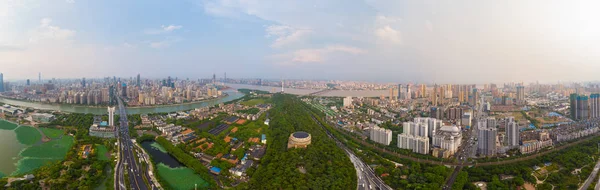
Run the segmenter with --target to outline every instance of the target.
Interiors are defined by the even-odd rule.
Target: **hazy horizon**
[[[520,1],[516,2],[422,1],[333,0],[329,1],[269,1],[244,0],[122,1],[113,0],[101,1],[68,0],[48,1],[34,0],[10,1],[0,4],[0,69],[6,81],[21,79],[36,80],[40,71],[43,78],[101,78],[105,76],[134,76],[139,73],[145,78],[163,78],[169,76],[184,78],[207,78],[227,72],[228,78],[273,78],[363,81],[386,83],[455,83],[472,84],[515,82],[529,82],[552,83],[574,81],[597,81],[594,70],[600,70],[600,25],[596,21],[600,16],[600,1]]]

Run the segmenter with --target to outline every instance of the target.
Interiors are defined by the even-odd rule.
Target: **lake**
[[[0,152],[3,152],[0,155],[0,176],[19,175],[32,171],[50,162],[61,160],[63,160],[66,154],[73,144],[73,137],[63,135],[45,143],[41,143],[41,134],[35,129],[28,126],[19,126],[4,120],[0,120]]]

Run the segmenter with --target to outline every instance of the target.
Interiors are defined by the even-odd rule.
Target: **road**
[[[119,158],[117,166],[117,176],[115,179],[115,189],[127,189],[140,190],[157,189],[153,183],[147,171],[141,171],[138,161],[140,160],[135,160],[134,153],[140,155],[140,151],[135,150],[133,143],[129,135],[129,129],[127,115],[125,107],[121,99],[117,97],[119,108],[120,121],[120,125],[117,131],[117,135],[119,147]],[[127,172],[129,179],[130,187],[126,187],[125,180],[125,172]],[[149,184],[144,181],[144,177],[148,180]],[[140,159],[142,156],[138,156]]]
[[[445,190],[450,190],[458,175],[464,166],[464,165],[469,163],[468,160],[469,157],[475,157],[475,153],[477,148],[474,139],[477,138],[477,123],[479,119],[485,117],[485,113],[483,111],[483,98],[475,110],[477,112],[473,116],[470,128],[464,131],[463,139],[462,140],[461,145],[454,156],[455,159],[458,160],[459,165],[455,166],[453,172],[447,180],[443,188]]]
[[[358,190],[392,190],[392,188],[385,184],[375,173],[373,169],[366,164],[359,158],[349,149],[342,144],[338,139],[333,136],[327,128],[319,121],[313,115],[312,117],[315,123],[319,124],[325,131],[329,137],[335,141],[338,147],[345,151],[349,157],[355,168],[357,172],[357,176],[358,180],[357,187]]]
[[[600,158],[599,160],[595,166],[593,170],[588,177],[584,183],[579,189],[580,190],[587,190],[588,188],[594,180],[595,179],[597,174],[600,169]],[[599,187],[600,186],[596,185],[595,189],[598,189]]]

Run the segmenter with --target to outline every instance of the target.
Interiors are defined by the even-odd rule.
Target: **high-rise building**
[[[353,106],[353,102],[352,97],[349,96],[343,99],[343,107],[346,108],[352,108]]]
[[[506,125],[507,144],[508,147],[512,149],[513,148],[515,148],[519,146],[519,142],[520,138],[519,133],[519,129],[517,124],[514,120],[514,118],[507,118]]]
[[[431,102],[433,106],[437,106],[438,104],[438,88],[437,84],[435,84],[433,89],[432,91],[431,98]]]
[[[116,100],[114,99],[116,98],[115,95],[115,87],[112,85],[109,86],[109,91],[108,95],[109,105],[113,105],[114,104]]]
[[[430,117],[438,119],[443,119],[443,112],[444,112],[442,108],[438,107],[431,107],[430,110]]]
[[[572,93],[574,94],[570,94],[570,114],[572,119],[576,119],[578,115],[577,110],[578,112],[577,105],[577,100],[578,94]]]
[[[596,118],[600,117],[600,94],[592,94],[590,95],[589,104],[589,117],[592,118]]]
[[[425,137],[417,137],[409,135],[407,135],[403,133],[404,134],[399,134],[397,138],[398,138],[397,143],[398,148],[405,149],[409,149],[413,151],[411,152],[422,154],[429,154],[430,150],[429,145],[429,138]]]
[[[84,89],[86,86],[86,80],[87,79],[83,78],[81,84]]]
[[[578,114],[576,118],[577,120],[581,120],[588,119],[589,117],[589,102],[588,97],[584,95],[581,95],[577,97],[577,111],[576,113]]]
[[[29,86],[30,86],[30,79],[27,79],[26,81],[26,85]]]
[[[408,100],[412,98],[412,92],[411,94],[410,84],[407,84],[406,87],[405,95],[404,99]]]
[[[0,92],[4,92],[5,91],[4,86],[3,77],[3,73],[0,73]]]
[[[523,104],[525,100],[525,91],[523,86],[517,86],[516,88],[517,92],[516,96],[517,104]]]
[[[370,140],[371,140],[378,143],[386,145],[386,146],[389,145],[392,140],[392,131],[388,129],[381,128],[376,126],[374,126],[370,128]]]
[[[115,107],[108,107],[108,118],[109,126],[114,126],[114,119]]]
[[[137,87],[141,87],[141,83],[140,74],[138,74],[136,78],[136,85]]]
[[[487,125],[489,123],[486,121],[482,121],[478,123],[478,144],[477,151],[480,156],[493,156],[497,153],[496,152],[497,131],[496,127],[491,127]]]
[[[122,85],[121,96],[126,97],[127,97],[127,85],[124,83],[122,83]]]
[[[389,99],[390,101],[398,99],[397,98],[398,92],[397,88],[393,87],[392,87],[390,88],[389,89]]]

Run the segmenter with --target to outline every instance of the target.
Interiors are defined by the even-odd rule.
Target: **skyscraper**
[[[136,78],[136,86],[139,87],[141,86],[141,82],[140,75],[139,73]]]
[[[588,119],[589,117],[589,108],[588,97],[584,95],[581,95],[577,97],[577,114],[576,118],[577,120],[581,120]]]
[[[407,84],[406,87],[406,96],[404,98],[408,100],[412,98],[411,90],[410,88],[410,84]]]
[[[26,85],[29,86],[30,86],[30,79],[27,79],[26,81]]]
[[[433,89],[432,91],[431,98],[431,102],[433,106],[437,106],[438,104],[438,89],[437,84],[435,84]]]
[[[3,73],[0,73],[0,92],[4,92],[5,91],[4,86],[3,77]]]
[[[115,107],[108,107],[108,114],[109,126],[114,126],[114,119]]]
[[[574,94],[570,94],[570,114],[572,119],[576,119],[578,114],[577,111],[578,111],[577,106],[577,100],[578,94],[572,93]]]
[[[41,73],[40,71],[38,75],[38,81],[39,79],[38,83],[41,84],[42,84]]]
[[[478,139],[477,153],[482,156],[494,156],[496,153],[496,148],[497,130],[495,126],[489,126],[488,123],[495,123],[495,119],[494,122],[491,122],[488,117],[488,120],[478,122],[478,135],[479,141]]]
[[[524,89],[524,87],[522,86],[518,86],[516,87],[517,91],[517,95],[516,93],[517,104],[521,104],[524,103],[525,94]]]
[[[392,131],[388,129],[381,128],[376,126],[374,126],[370,128],[370,140],[371,140],[378,143],[386,145],[389,145],[392,140]]]
[[[508,145],[509,148],[514,148],[519,146],[519,131],[516,121],[515,123],[514,118],[511,118],[514,120],[511,121],[507,121],[506,124],[507,146]]]
[[[86,80],[87,79],[83,78],[81,83],[83,88],[87,87],[86,86]]]
[[[592,94],[590,95],[589,104],[589,117],[592,118],[596,118],[600,117],[600,94]]]

